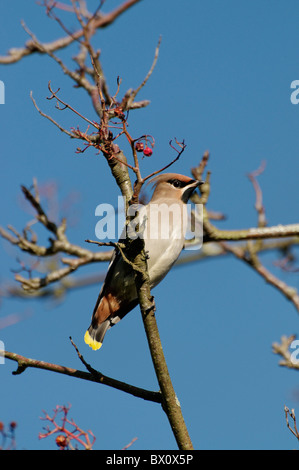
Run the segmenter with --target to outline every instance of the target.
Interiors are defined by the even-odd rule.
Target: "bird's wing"
[[[94,308],[93,315],[94,315],[97,310],[99,304],[107,286],[109,285],[114,273],[114,270],[119,261],[122,256],[119,250],[115,249],[113,252],[107,271],[105,279],[102,286]]]

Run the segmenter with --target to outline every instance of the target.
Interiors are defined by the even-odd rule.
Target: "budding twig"
[[[295,411],[294,409],[290,410],[289,409],[286,405],[284,408],[285,413],[286,423],[288,428],[291,432],[297,439],[299,442],[299,432],[297,426],[296,420]],[[289,415],[293,422],[293,429],[289,423],[289,418],[288,420]]]

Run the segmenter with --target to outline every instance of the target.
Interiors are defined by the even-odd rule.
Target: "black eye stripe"
[[[184,182],[180,180],[176,179],[170,179],[172,180],[168,180],[168,184],[169,183],[176,188],[182,188],[188,185],[191,182]]]

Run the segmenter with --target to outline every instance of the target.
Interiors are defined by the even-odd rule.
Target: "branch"
[[[7,56],[0,56],[0,64],[11,64],[16,62],[27,56],[37,52],[42,53],[47,53],[56,51],[66,47],[83,36],[84,31],[81,29],[71,34],[71,36],[67,35],[67,36],[56,40],[52,42],[43,44],[43,51],[38,48],[33,40],[27,42],[24,48],[14,48],[9,50]],[[121,14],[140,1],[141,0],[128,0],[111,12],[101,16],[97,16],[92,20],[91,25],[94,29],[104,28],[114,22]]]
[[[248,175],[253,185],[256,195],[256,201],[255,206],[258,216],[258,227],[242,230],[219,230],[209,221],[209,214],[205,206],[203,224],[204,242],[217,242],[218,246],[228,253],[232,254],[239,259],[243,261],[253,269],[270,284],[279,290],[286,298],[292,302],[299,313],[299,295],[296,289],[289,286],[269,271],[261,262],[258,255],[263,250],[264,244],[261,240],[268,239],[292,238],[286,241],[285,247],[289,247],[293,244],[298,243],[299,229],[299,224],[285,225],[287,226],[280,225],[272,227],[265,227],[266,223],[265,212],[262,202],[262,192],[256,178],[264,171],[265,166],[264,162],[259,169]],[[210,172],[207,172],[206,182],[200,187],[201,196],[195,192],[192,198],[193,202],[206,205],[210,192]],[[197,178],[202,176],[208,162],[209,154],[207,151],[203,157],[198,167],[192,169],[192,174]],[[236,244],[227,243],[224,241],[244,241],[248,241],[245,245],[239,246]],[[282,242],[282,250],[287,248],[283,248],[284,242]],[[279,239],[277,249],[279,246]]]
[[[13,375],[18,375],[24,372],[28,368],[36,368],[46,370],[81,379],[106,385],[145,400],[154,402],[161,403],[161,396],[160,392],[155,392],[140,388],[117,380],[107,376],[98,371],[92,372],[94,373],[82,371],[64,366],[59,365],[46,362],[25,357],[21,355],[11,352],[0,350],[0,355],[10,360],[17,362],[18,366],[17,370],[12,372]]]
[[[79,139],[80,137],[75,134],[70,132],[65,129],[50,116],[44,113],[38,106],[34,98],[33,99],[33,95],[32,90],[30,93],[30,97],[35,107],[41,116],[45,117],[47,119],[51,122],[57,127],[58,127],[60,131],[65,133],[70,137]]]
[[[55,440],[58,447],[62,450],[68,449],[73,450],[78,450],[78,444],[82,445],[85,450],[91,450],[95,442],[96,438],[90,430],[86,432],[79,427],[74,420],[68,418],[68,413],[71,407],[61,406],[57,405],[55,409],[52,417],[44,411],[45,416],[39,419],[52,423],[44,428],[45,433],[39,433],[39,440],[53,435],[59,433]],[[56,418],[59,413],[62,413],[61,425],[58,424]],[[74,446],[72,441],[76,442],[76,446]],[[89,439],[92,438],[92,441]]]
[[[150,69],[147,74],[143,81],[135,91],[134,89],[131,93],[127,93],[122,102],[122,105],[123,109],[132,109],[132,105],[136,97],[139,92],[146,84],[153,72],[155,68],[158,59],[160,46],[161,44],[161,40],[162,38],[160,37],[156,48],[155,51],[154,59]]]
[[[299,224],[281,225],[269,227],[265,227],[264,209],[262,206],[262,201],[261,192],[256,180],[256,177],[264,170],[264,163],[258,170],[250,174],[249,177],[253,183],[256,193],[256,207],[259,217],[259,226],[251,228],[234,230],[221,230],[214,226],[210,221],[209,214],[206,208],[204,206],[204,219],[203,224],[204,238],[204,242],[238,241],[272,239],[276,238],[299,237]],[[205,182],[200,188],[201,196],[195,192],[192,197],[193,202],[206,205],[207,203],[210,192],[210,178],[211,174],[208,170]],[[207,165],[209,158],[209,152],[205,152],[198,166],[191,170],[195,179],[202,179],[204,171]]]
[[[297,439],[299,442],[299,432],[297,426],[295,412],[294,408],[290,411],[288,407],[286,405],[284,408],[285,413],[286,423],[288,428],[291,432]],[[288,416],[290,416],[293,421],[293,429],[289,423]]]
[[[46,287],[42,289],[31,291],[27,291],[20,287],[15,285],[15,283],[1,284],[0,287],[0,298],[4,297],[8,298],[13,297],[24,299],[51,299],[55,301],[58,301],[64,297],[67,292],[77,289],[92,285],[98,285],[104,281],[106,273],[103,272],[98,274],[78,276],[77,278],[73,277],[64,277],[55,285],[57,286]],[[111,258],[113,252],[109,252],[110,258]]]
[[[265,169],[266,163],[263,161],[258,169],[248,174],[248,177],[252,183],[253,186],[256,194],[256,197],[255,208],[258,214],[258,227],[264,227],[268,224],[267,223],[265,215],[265,209],[263,205],[263,200],[262,193],[259,183],[258,185],[257,176],[258,176],[263,173]]]
[[[101,273],[92,275],[84,275],[76,277],[62,277],[56,286],[46,287],[42,289],[31,291],[26,291],[13,283],[7,283],[0,285],[0,297],[15,297],[25,299],[50,299],[57,300],[62,299],[64,295],[70,291],[92,285],[99,285],[105,279],[106,271]],[[223,248],[219,243],[212,242],[204,244],[200,250],[194,250],[182,255],[177,261],[174,268],[184,265],[196,262],[196,263],[231,255],[233,254]],[[296,239],[281,240],[266,243],[259,249],[259,253],[261,254],[276,250],[281,251],[289,248],[299,243]],[[111,258],[113,251],[105,252],[108,262]],[[236,241],[235,248],[247,249],[245,245],[240,245]],[[104,261],[101,258],[98,262]]]
[[[278,238],[295,237],[299,237],[299,224],[281,225],[274,226],[270,227],[256,228],[243,229],[239,230],[219,230],[214,226],[206,219],[204,223],[204,228],[206,232],[204,239],[205,242],[210,241],[241,241],[248,240],[269,239]]]
[[[290,336],[291,337],[282,336],[280,345],[279,343],[273,343],[272,347],[274,355],[275,354],[281,355],[280,356],[284,359],[279,362],[280,366],[292,369],[299,370],[299,361],[292,358],[292,354],[290,353],[289,349],[291,345],[296,338],[295,334]]]
[[[172,382],[169,373],[162,346],[158,328],[155,316],[155,303],[150,291],[150,282],[147,268],[146,255],[144,251],[144,239],[137,238],[137,242],[139,245],[138,253],[133,260],[136,287],[144,326],[152,359],[155,371],[163,399],[162,406],[167,416],[175,438],[180,450],[192,450],[193,446],[184,420],[180,404],[174,390]]]
[[[55,255],[58,253],[64,253],[76,257],[75,259],[61,258],[62,263],[69,265],[63,268],[54,270],[49,273],[43,278],[32,278],[26,279],[19,274],[16,274],[15,279],[20,282],[24,290],[37,290],[61,279],[84,265],[100,261],[110,261],[111,257],[111,252],[99,252],[95,253],[80,246],[70,243],[65,235],[66,227],[66,221],[62,219],[62,223],[58,225],[51,221],[42,207],[40,203],[38,195],[34,195],[28,188],[22,186],[22,190],[25,197],[37,212],[36,219],[49,231],[54,234],[55,238],[50,238],[48,247],[38,245],[34,236],[31,241],[27,237],[26,230],[22,236],[17,230],[10,226],[8,227],[12,234],[0,227],[0,236],[9,241],[12,245],[16,245],[23,251],[39,257],[46,257]]]
[[[254,269],[258,274],[264,278],[266,282],[277,288],[287,299],[291,301],[298,312],[299,312],[299,296],[296,289],[287,285],[287,284],[279,279],[270,272],[260,261],[257,254],[254,250],[254,248],[248,250],[248,246],[244,248],[237,247],[231,246],[227,243],[221,242],[221,246],[227,251],[235,255],[239,259],[243,261],[248,265]]]
[[[87,78],[80,73],[70,70],[63,62],[60,58],[56,56],[53,52],[46,48],[28,28],[22,20],[22,25],[27,34],[32,38],[32,41],[38,51],[45,54],[49,55],[61,68],[64,74],[68,75],[71,78],[77,83],[77,86],[85,88],[87,92],[91,95],[95,88],[87,79]]]

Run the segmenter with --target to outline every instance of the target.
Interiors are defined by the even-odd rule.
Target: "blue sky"
[[[162,36],[160,55],[155,71],[139,98],[151,100],[150,106],[130,115],[130,129],[134,136],[152,134],[156,142],[153,157],[141,161],[141,171],[145,175],[167,164],[174,156],[167,142],[175,137],[186,140],[187,148],[172,170],[188,175],[206,150],[210,150],[211,192],[208,208],[227,214],[227,221],[217,223],[220,228],[244,228],[256,225],[255,196],[247,175],[266,160],[266,169],[260,179],[269,226],[298,222],[299,107],[291,103],[291,81],[299,79],[298,26],[299,4],[295,1],[252,1],[222,0],[181,2],[168,0],[157,3],[143,0],[109,27],[97,34],[94,45],[101,50],[102,63],[111,91],[116,90],[116,76],[122,77],[121,94],[139,85],[151,65],[158,38]],[[278,367],[279,358],[272,353],[271,345],[282,336],[298,333],[298,313],[284,297],[249,268],[237,260],[228,257],[173,269],[154,292],[157,306],[157,318],[165,354],[173,381],[194,446],[199,449],[293,449],[297,443],[285,426],[284,405],[298,410],[298,373]],[[36,113],[29,96],[31,90],[40,107],[67,128],[86,125],[69,112],[59,113],[47,99],[49,79],[54,89],[60,87],[62,98],[91,119],[97,118],[83,90],[77,90],[50,58],[35,55],[13,65],[0,67],[0,78],[5,84],[5,105],[0,105],[1,133],[1,225],[13,224],[19,231],[32,216],[22,203],[20,184],[31,186],[33,176],[43,185],[55,182],[61,202],[71,194],[75,202],[72,209],[76,223],[69,227],[67,234],[73,243],[84,244],[85,238],[94,238],[95,208],[101,202],[117,204],[118,192],[105,160],[90,150],[82,155],[75,154],[77,144]],[[72,404],[71,415],[83,429],[91,429],[97,438],[95,449],[120,449],[137,436],[133,449],[177,449],[165,415],[158,405],[142,401],[112,389],[48,372],[30,369],[19,376],[11,376],[16,364],[7,361],[0,368],[0,422],[17,421],[17,446],[26,449],[47,449],[56,447],[52,439],[37,440],[43,425],[39,418],[43,409],[50,413],[54,406]],[[0,319],[14,313],[24,315],[23,321],[0,331],[0,339],[8,350],[33,358],[83,369],[68,339],[71,335],[87,361],[105,374],[141,387],[157,390],[157,384],[146,342],[139,310],[135,310],[107,334],[103,348],[95,353],[85,346],[83,339],[100,286],[93,286],[70,293],[62,303],[2,299]],[[34,1],[14,0],[3,5],[0,20],[0,55],[12,47],[21,47],[28,38],[20,24],[22,18],[42,42],[64,35]],[[1,282],[13,282],[17,251],[1,241]],[[274,256],[268,255],[262,258],[266,266],[292,286],[298,288],[298,274],[284,274],[273,266]],[[106,271],[105,264],[82,268],[75,276]],[[59,53],[69,66],[76,48]],[[106,0],[104,11],[108,11],[122,2]],[[41,240],[45,242],[48,234],[40,230]],[[70,27],[76,28],[75,21],[68,19]],[[91,9],[96,7],[97,1],[90,1]]]

